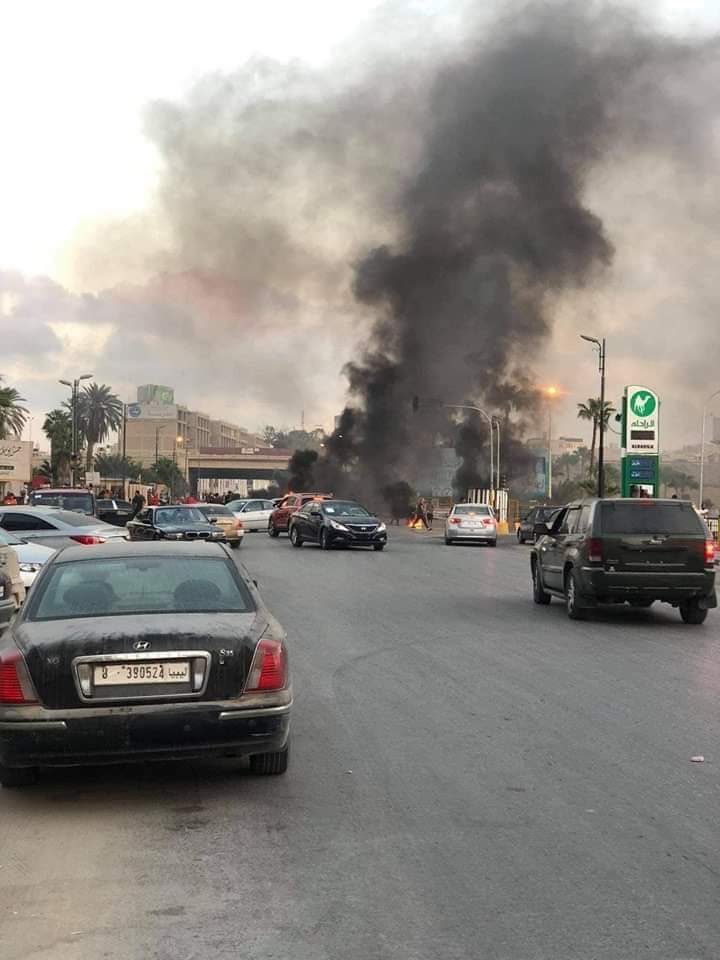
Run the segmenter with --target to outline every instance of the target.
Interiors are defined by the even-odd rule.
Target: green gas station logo
[[[651,392],[644,390],[638,390],[630,397],[630,409],[635,416],[642,417],[647,417],[653,414],[656,408],[656,398]]]

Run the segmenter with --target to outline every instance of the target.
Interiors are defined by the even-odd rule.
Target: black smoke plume
[[[291,457],[289,465],[288,487],[290,491],[301,492],[312,490],[314,481],[314,467],[318,459],[318,453],[313,450],[296,450]]]

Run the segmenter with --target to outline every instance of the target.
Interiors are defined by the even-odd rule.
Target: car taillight
[[[716,545],[714,540],[709,539],[705,541],[705,563],[708,565],[714,565],[716,553]]]
[[[458,525],[462,522],[461,518],[457,517],[454,517],[450,518],[450,523],[453,524]]]
[[[93,535],[73,535],[69,538],[74,541],[83,545],[92,545],[101,544],[106,542],[105,538],[100,537]]]
[[[489,518],[483,520],[483,524],[486,526],[493,526],[494,524],[494,520]]]
[[[242,530],[243,528],[243,524],[240,520],[236,519],[235,518],[234,525],[234,529],[238,530]]]
[[[258,641],[245,688],[245,692],[255,692],[279,690],[284,688],[287,684],[287,654],[284,645],[281,641],[265,638]]]
[[[10,651],[0,656],[0,704],[11,705],[37,703],[37,698],[23,658],[19,651]]]
[[[603,561],[603,543],[601,539],[595,538],[591,538],[588,543],[588,558],[589,562],[594,562],[599,563]]]

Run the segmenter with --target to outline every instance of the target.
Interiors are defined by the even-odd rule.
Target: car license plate
[[[188,661],[167,661],[163,662],[119,663],[94,665],[94,686],[140,684],[163,684],[188,683],[190,679],[190,665]]]

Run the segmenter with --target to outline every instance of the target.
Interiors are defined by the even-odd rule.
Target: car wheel
[[[523,544],[524,542],[524,538],[522,535],[521,530],[522,529],[518,528],[517,533],[517,537],[518,543]]]
[[[445,544],[448,545],[452,545],[453,541],[452,539],[446,536],[445,539]]]
[[[497,546],[497,539],[488,542],[488,544],[489,546],[494,548],[495,547]]]
[[[36,782],[38,773],[37,768],[10,768],[0,764],[0,784],[5,788],[13,788],[31,785]]]
[[[538,568],[536,561],[532,565],[533,600],[536,604],[543,605],[548,605],[551,601],[551,595],[544,591],[541,573]]]
[[[565,591],[566,610],[569,618],[573,620],[582,620],[586,619],[587,614],[586,610],[579,605],[579,588],[575,571],[571,569],[566,572],[564,585]]]
[[[326,528],[322,528],[320,532],[319,541],[319,545],[322,550],[329,550],[331,547],[331,545],[328,532]]]
[[[230,543],[231,548],[236,550],[240,548],[241,544],[241,540],[235,540]]]
[[[708,611],[700,606],[698,598],[695,598],[680,604],[679,610],[682,619],[686,624],[700,625],[705,621]]]
[[[283,750],[269,753],[255,754],[250,757],[250,768],[253,773],[260,775],[278,775],[283,774],[287,771],[289,756],[289,746],[286,746]]]
[[[268,525],[268,535],[273,538],[279,537],[279,531],[275,527],[271,520]]]
[[[385,546],[385,544],[375,544],[374,543],[373,548],[375,552],[382,552]]]
[[[291,527],[290,532],[290,540],[293,546],[299,548],[303,546],[303,540],[297,527]]]

